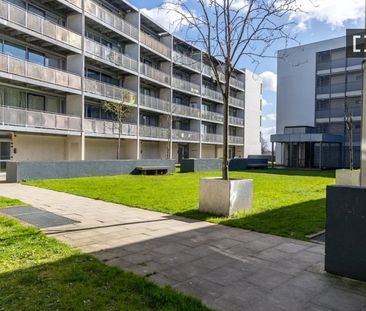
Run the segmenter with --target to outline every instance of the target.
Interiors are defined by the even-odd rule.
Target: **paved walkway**
[[[89,253],[94,255],[108,264],[139,274],[148,276],[151,280],[161,285],[170,285],[179,291],[191,294],[199,298],[210,307],[220,310],[274,310],[278,311],[285,310],[366,310],[366,284],[332,276],[323,272],[324,247],[320,245],[211,224],[172,216],[166,214],[142,210],[37,188],[15,184],[0,184],[0,195],[19,199],[36,207],[79,221],[80,223],[46,229],[45,233]]]

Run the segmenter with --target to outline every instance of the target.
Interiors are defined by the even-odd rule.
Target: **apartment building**
[[[209,158],[220,157],[222,153],[223,111],[222,98],[204,52],[176,37],[141,13],[137,8],[122,0],[103,1],[95,0],[8,0],[0,0],[0,163],[3,170],[7,160],[83,160],[116,159],[117,150],[118,124],[112,121],[112,115],[102,108],[106,101],[119,103],[132,107],[122,127],[121,158],[126,159],[175,159],[179,161],[185,157]],[[230,81],[231,91],[230,122],[230,153],[232,157],[260,153],[261,79],[247,70],[236,70]],[[250,85],[250,93],[245,91],[246,84]],[[220,83],[225,82],[222,76]]]
[[[346,37],[342,37],[278,51],[277,128],[277,134],[272,136],[272,142],[276,143],[276,161],[290,167],[331,168],[348,167],[350,162],[349,153],[350,141],[346,125],[347,115],[352,114],[353,124],[353,150],[355,167],[360,167],[361,122],[362,100],[362,59],[346,58]]]

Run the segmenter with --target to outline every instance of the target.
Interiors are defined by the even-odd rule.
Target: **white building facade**
[[[97,160],[116,159],[117,149],[118,125],[112,121],[112,116],[103,109],[103,103],[109,101],[131,106],[131,110],[122,127],[121,159],[175,159],[179,161],[185,157],[214,158],[222,156],[223,108],[222,97],[219,92],[205,53],[171,34],[144,15],[137,9],[125,1],[64,0],[38,1],[16,0],[6,1],[0,0],[0,158],[2,170],[7,160]],[[260,136],[260,121],[261,81],[248,71],[236,70],[230,82],[231,89],[230,126],[230,152],[233,157],[256,153],[260,150],[260,140],[253,139]]]

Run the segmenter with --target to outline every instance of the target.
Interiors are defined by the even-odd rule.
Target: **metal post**
[[[319,157],[319,169],[322,170],[322,157],[323,159],[322,152],[323,144],[324,143],[320,142],[320,146]]]
[[[366,58],[364,58],[362,66],[363,68],[363,90],[362,95],[363,99],[362,112],[362,116],[361,120],[362,124],[361,135],[361,186],[366,186],[366,73],[365,66]],[[366,17],[365,19],[365,25],[366,23]],[[365,38],[365,42],[366,44],[366,40]]]
[[[274,152],[274,142],[271,143],[272,148],[271,146],[272,161],[272,168],[274,168],[274,163],[275,159]]]

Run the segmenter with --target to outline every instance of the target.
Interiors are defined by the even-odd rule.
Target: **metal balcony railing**
[[[166,112],[170,112],[170,102],[162,99],[150,96],[144,94],[140,94],[140,105],[146,107],[162,111]]]
[[[74,6],[78,6],[76,7],[80,8],[82,7],[81,0],[65,0],[68,2],[74,5]]]
[[[207,133],[203,133],[202,136],[202,141],[206,142],[219,143],[223,143],[223,135],[217,134]]]
[[[185,130],[173,129],[172,134],[172,138],[173,140],[192,141],[197,141],[197,143],[200,139],[200,133],[198,132],[189,131]]]
[[[95,119],[86,118],[84,121],[84,130],[86,134],[107,135],[114,136],[118,136],[119,132],[119,126],[117,122]],[[122,125],[121,136],[137,136],[137,126],[134,124],[128,124],[124,123]]]
[[[206,120],[221,122],[223,122],[224,118],[223,114],[215,112],[204,110],[202,110],[202,118]]]
[[[152,138],[156,138],[169,139],[170,135],[170,133],[169,129],[165,128],[149,126],[141,125],[139,130],[140,134],[140,136],[145,137]]]
[[[171,51],[170,47],[169,47],[158,40],[149,35],[144,32],[140,31],[140,42],[148,47],[161,54],[169,58],[171,57]]]
[[[175,114],[198,118],[200,117],[200,111],[199,109],[188,106],[172,103],[172,113]]]
[[[142,63],[140,63],[140,73],[145,76],[165,84],[170,84],[170,75],[164,72],[146,64]]]
[[[17,108],[5,106],[0,106],[0,124],[5,125],[17,126],[29,128],[38,128],[55,130],[72,131],[81,132],[81,117],[53,113],[40,111],[28,110]]]
[[[113,64],[133,71],[137,71],[138,67],[137,61],[128,56],[118,52],[99,43],[86,38],[85,41],[85,52],[90,55],[95,56],[103,60],[105,60]]]
[[[173,77],[173,87],[183,90],[199,95],[200,93],[200,85],[184,80],[178,79],[180,78]]]
[[[244,90],[245,86],[245,83],[244,82],[239,80],[235,78],[230,78],[230,85],[231,85],[237,88],[242,89]]]
[[[86,78],[84,84],[84,91],[89,94],[109,98],[125,104],[129,104],[132,105],[136,104],[136,94],[130,90],[119,87],[109,84],[105,83],[95,80]]]
[[[244,125],[244,119],[242,118],[230,116],[229,119],[229,124],[233,125],[237,125],[242,126]]]
[[[236,98],[231,96],[230,99],[230,100],[229,104],[235,106],[237,106],[243,108],[245,107],[244,100],[242,99]]]
[[[208,76],[212,77],[214,76],[211,66],[210,66],[206,64],[202,64],[202,73]]]
[[[189,56],[176,51],[174,51],[173,54],[173,61],[178,64],[179,64],[192,68],[192,69],[197,71],[201,71],[201,63],[199,60],[193,59],[193,58]]]
[[[0,54],[0,72],[3,72],[31,79],[36,83],[39,81],[52,84],[58,86],[79,90],[81,89],[81,77],[77,75],[60,70],[49,67],[44,66],[19,59],[4,54]]]
[[[223,101],[223,98],[222,93],[214,90],[212,90],[208,88],[203,88],[202,95],[211,99],[214,100],[221,102]]]
[[[244,144],[244,138],[239,136],[229,136],[229,143],[232,144]]]
[[[65,28],[40,16],[27,11],[17,6],[6,1],[0,0],[0,18],[18,25],[35,32],[53,39],[62,43],[81,50],[81,37],[80,35]]]
[[[138,30],[136,27],[129,23],[119,16],[111,12],[93,1],[89,0],[84,0],[85,11],[102,22],[106,24],[115,31],[120,32],[134,39],[138,40]]]

